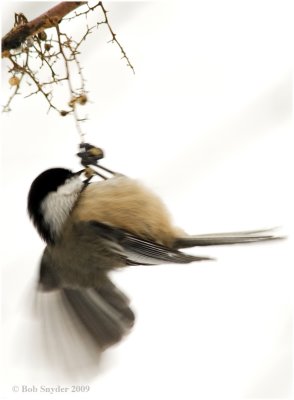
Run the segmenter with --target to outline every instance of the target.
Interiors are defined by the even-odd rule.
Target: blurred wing
[[[97,368],[101,352],[110,346],[120,341],[131,329],[135,320],[135,316],[129,305],[129,299],[111,282],[109,278],[105,275],[98,288],[75,288],[63,287],[58,278],[57,269],[49,249],[46,248],[42,258],[40,270],[38,301],[39,314],[44,322],[44,329],[43,333],[46,338],[46,345],[50,349],[50,358],[55,354],[55,360],[56,368],[67,368],[69,375],[87,372],[87,365],[90,371],[93,367]]]
[[[62,289],[62,295],[64,299],[68,304],[77,320],[83,325],[101,350],[103,350],[112,345],[120,341],[123,337],[133,326],[135,319],[134,313],[129,307],[127,298],[121,295],[115,286],[111,284],[113,286],[102,286],[101,289]]]

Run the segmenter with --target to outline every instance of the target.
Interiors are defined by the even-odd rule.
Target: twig
[[[103,12],[105,19],[104,23],[106,24],[112,36],[112,37],[111,41],[116,43],[119,47],[123,56],[122,58],[127,60],[127,64],[132,70],[135,75],[135,71],[134,68],[129,59],[125,51],[119,41],[117,40],[116,35],[113,31],[109,22],[107,15],[108,12],[101,1],[99,1],[98,5],[100,6]]]
[[[77,94],[74,89],[73,85],[71,81],[71,77],[69,67],[69,63],[71,60],[66,57],[64,50],[64,43],[62,43],[61,38],[62,34],[61,33],[58,25],[57,24],[56,29],[60,52],[63,58],[66,71],[66,76],[70,93],[71,97],[71,100],[75,98]],[[76,125],[76,127],[81,139],[81,142],[84,142],[84,139],[85,133],[83,133],[80,123],[82,121],[86,119],[80,119],[78,115],[76,104],[75,102],[72,102],[72,109]],[[76,62],[78,66],[79,70],[79,74],[80,74],[83,92],[84,92],[84,80],[78,62]],[[70,46],[70,39],[64,34],[68,42],[71,53],[72,54],[74,53],[71,47]]]

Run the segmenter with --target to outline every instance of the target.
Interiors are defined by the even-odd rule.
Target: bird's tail
[[[173,246],[175,249],[179,249],[200,246],[230,245],[235,244],[245,244],[259,242],[270,241],[274,240],[283,239],[284,237],[275,235],[273,232],[274,229],[269,229],[265,230],[257,230],[238,232],[217,233],[198,235],[193,235],[184,237],[180,237],[176,239]]]

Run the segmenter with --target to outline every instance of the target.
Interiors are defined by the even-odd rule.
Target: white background
[[[282,226],[289,239],[269,244],[217,248],[193,249],[191,253],[215,256],[217,261],[184,266],[134,267],[116,274],[114,280],[131,298],[138,319],[132,333],[119,345],[107,351],[112,360],[91,384],[91,391],[81,398],[118,399],[191,399],[292,398],[293,288],[293,213],[293,180],[292,93],[293,21],[290,1],[210,1],[106,3],[112,25],[135,67],[135,76],[125,65],[115,44],[107,44],[109,37],[106,29],[94,32],[83,46],[82,60],[91,102],[85,107],[90,119],[86,126],[88,141],[102,147],[106,154],[105,165],[141,180],[151,187],[163,198],[178,225],[192,234]],[[2,210],[3,320],[5,362],[3,372],[8,398],[13,397],[11,386],[47,382],[36,378],[36,366],[32,360],[21,356],[19,345],[34,346],[36,337],[25,335],[25,327],[31,325],[26,299],[36,274],[43,246],[26,215],[26,197],[31,180],[44,169],[55,166],[78,168],[76,154],[78,139],[73,120],[61,118],[52,111],[46,115],[47,106],[41,96],[23,100],[20,95],[12,105],[12,112],[2,116]],[[3,34],[13,25],[13,12],[23,12],[30,20],[50,7],[50,3],[2,3]],[[6,64],[2,63],[3,104],[8,95]],[[20,398],[39,398],[47,395],[19,393]],[[68,102],[65,94],[59,100]]]

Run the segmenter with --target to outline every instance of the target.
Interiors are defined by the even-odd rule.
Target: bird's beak
[[[77,172],[73,173],[74,176],[78,176],[82,174],[85,170],[86,169],[83,169]]]
[[[92,179],[93,175],[91,175],[91,176],[84,180],[83,182],[84,186],[83,190],[85,189],[88,184],[89,184],[91,179]],[[78,176],[87,171],[85,170],[87,169],[83,169],[79,171],[78,171],[73,174],[73,176]]]

